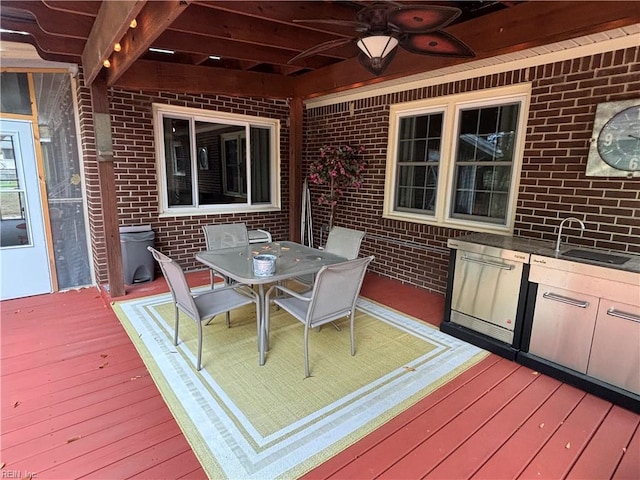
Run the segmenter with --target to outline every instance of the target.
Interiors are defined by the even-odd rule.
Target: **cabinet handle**
[[[513,270],[516,266],[506,264],[487,261],[481,260],[475,258],[463,256],[461,259],[463,261],[471,262],[502,269],[507,270]]]
[[[566,297],[549,292],[545,292],[543,295],[543,298],[563,303],[582,308],[586,308],[589,306],[589,302],[587,301],[576,300],[568,297]]]
[[[611,308],[607,309],[607,315],[609,315],[615,317],[640,323],[640,317],[636,315],[629,313],[620,311],[616,311],[614,308]]]

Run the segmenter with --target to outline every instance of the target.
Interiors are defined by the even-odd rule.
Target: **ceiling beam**
[[[289,98],[293,89],[293,80],[289,78],[278,75],[255,72],[240,72],[226,69],[143,60],[137,60],[118,80],[113,86],[136,90],[156,90],[203,94],[217,94],[235,96],[251,96],[269,98]]]
[[[145,5],[146,1],[125,0],[121,1],[103,1],[82,54],[82,63],[84,70],[85,83],[89,87],[102,68],[104,60],[110,56],[116,43],[120,41],[129,28],[131,22]]]
[[[122,48],[120,52],[112,56],[111,68],[107,70],[106,75],[107,84],[111,86],[125,73],[127,69],[143,55],[153,43],[185,10],[189,4],[183,0],[150,1],[138,15],[138,27],[128,31],[127,35],[120,41]]]
[[[297,27],[303,35],[305,29],[321,32],[327,32],[348,38],[355,37],[356,33],[353,27],[330,23],[294,22],[294,20],[307,19],[335,20],[342,21],[353,21],[360,7],[355,5],[342,4],[338,2],[306,1],[231,1],[219,1],[193,2],[205,7],[243,15],[260,20],[267,20]]]
[[[51,0],[43,0],[42,3],[53,10],[82,15],[90,16],[95,18],[98,14],[102,2],[96,1],[85,1],[69,0],[65,1]]]
[[[2,32],[0,35],[0,42],[13,42],[33,45],[40,58],[47,61],[77,64],[79,60],[78,56],[74,57],[64,54],[59,54],[44,52],[37,42],[36,38],[30,35],[25,38],[25,36],[19,34]],[[0,24],[4,26],[4,23]]]
[[[49,34],[42,31],[35,21],[16,20],[0,17],[0,24],[1,28],[13,31],[23,31],[28,33],[36,42],[29,42],[37,46],[38,50],[46,53],[69,56],[74,56],[74,61],[77,62],[81,54],[84,47],[84,41],[76,38],[61,37]],[[24,41],[23,35],[18,35],[19,41]]]
[[[447,28],[448,32],[474,48],[477,60],[557,42],[638,23],[638,3],[634,1],[615,2],[615,8],[603,8],[603,2],[560,2],[530,1]],[[308,98],[346,90],[351,88],[444,68],[469,61],[465,59],[418,55],[399,49],[391,64],[382,76],[377,77],[365,71],[356,58],[307,73],[297,78],[293,96]]]
[[[246,48],[254,48],[254,46],[261,46],[289,50],[292,58],[301,51],[331,40],[335,40],[335,36],[315,31],[302,29],[298,27],[256,18],[250,20],[245,15],[215,10],[197,5],[193,5],[171,26],[171,30],[176,30],[193,34],[198,34],[220,39],[227,41],[231,40],[245,43]],[[334,48],[322,53],[322,55],[338,59],[350,58],[356,52],[354,44],[344,47]]]
[[[78,38],[84,40],[88,39],[93,23],[93,18],[88,16],[78,15],[71,15],[58,11],[52,10],[45,6],[42,2],[36,1],[24,2],[26,1],[2,0],[3,17],[8,12],[15,10],[20,10],[29,12],[35,19],[40,28],[46,33],[71,38]]]
[[[218,42],[207,36],[176,31],[169,29],[157,38],[153,46],[163,48],[195,54],[216,55],[222,58],[231,58],[240,60],[253,61],[260,63],[271,63],[286,66],[293,55],[289,50],[269,48],[259,45],[249,45],[243,42],[228,40]],[[325,57],[316,56],[306,58],[296,62],[296,68],[322,68],[332,62]]]

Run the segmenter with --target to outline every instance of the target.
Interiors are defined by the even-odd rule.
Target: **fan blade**
[[[315,19],[301,19],[299,20],[293,20],[294,23],[309,23],[322,24],[347,27],[355,29],[357,31],[365,31],[369,28],[368,24],[359,21],[353,20],[347,20]]]
[[[464,43],[446,32],[440,31],[435,32],[414,34],[410,34],[400,39],[400,46],[409,52],[417,54],[456,57],[475,57],[475,53]]]
[[[354,38],[344,38],[340,39],[325,42],[310,48],[300,53],[287,62],[287,64],[291,64],[297,60],[334,48],[345,44],[354,41]]]
[[[450,7],[433,5],[431,6],[411,6],[395,8],[388,13],[387,18],[389,26],[401,32],[408,33],[426,33],[432,31],[441,29],[448,25],[461,14],[461,10],[454,7]]]

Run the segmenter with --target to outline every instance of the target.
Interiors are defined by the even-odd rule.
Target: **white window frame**
[[[389,129],[383,214],[384,218],[480,232],[510,234],[514,231],[515,214],[524,148],[531,92],[531,83],[525,83],[512,86],[495,88],[392,105],[390,109]],[[504,225],[466,219],[453,218],[450,214],[453,196],[456,151],[458,147],[457,138],[460,111],[464,109],[488,107],[520,101],[517,135],[513,153],[513,169],[509,189],[509,198]],[[397,175],[398,139],[400,122],[403,117],[437,113],[443,113],[442,134],[435,209],[433,214],[403,211],[395,209],[395,203],[397,188]]]
[[[152,107],[154,123],[154,135],[156,156],[157,182],[159,197],[160,216],[178,216],[252,212],[277,211],[281,210],[280,133],[280,121],[276,119],[185,107],[154,103]],[[270,169],[271,174],[270,183],[271,200],[269,203],[251,204],[250,195],[247,195],[247,203],[236,203],[195,206],[169,206],[168,202],[166,165],[164,149],[164,142],[163,119],[164,115],[169,115],[174,118],[181,118],[189,120],[192,126],[196,121],[226,123],[232,125],[244,125],[246,138],[250,138],[250,126],[268,128],[271,134]],[[195,138],[191,138],[190,153],[192,165],[192,176],[193,198],[198,199],[197,192],[198,156],[196,151]],[[245,141],[248,189],[251,181],[251,154],[250,141]]]
[[[244,139],[245,147],[246,152],[246,133],[238,134],[240,133],[230,133],[226,134],[222,134],[221,137],[222,141],[221,145],[222,153],[221,157],[222,161],[222,171],[223,193],[226,195],[247,198],[247,191],[230,191],[228,186],[227,171],[228,167],[227,162],[227,141],[231,140],[235,140],[238,142],[238,146],[242,144]],[[237,162],[238,169],[242,162]],[[237,154],[240,154],[239,147]],[[250,175],[251,171],[247,174]]]

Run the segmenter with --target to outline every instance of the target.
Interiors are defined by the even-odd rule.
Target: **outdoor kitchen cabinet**
[[[587,371],[587,375],[640,395],[640,306],[621,303],[603,298],[600,300]]]
[[[632,305],[539,284],[535,306],[529,352],[537,356],[640,395],[640,306]]]
[[[618,270],[555,258],[532,255],[529,276],[529,292],[523,330],[522,348],[516,361],[537,370],[636,411],[640,410],[640,273]]]
[[[533,354],[582,373],[586,374],[598,309],[599,298],[582,293],[570,291],[553,286],[542,284],[538,284],[529,351]]]

